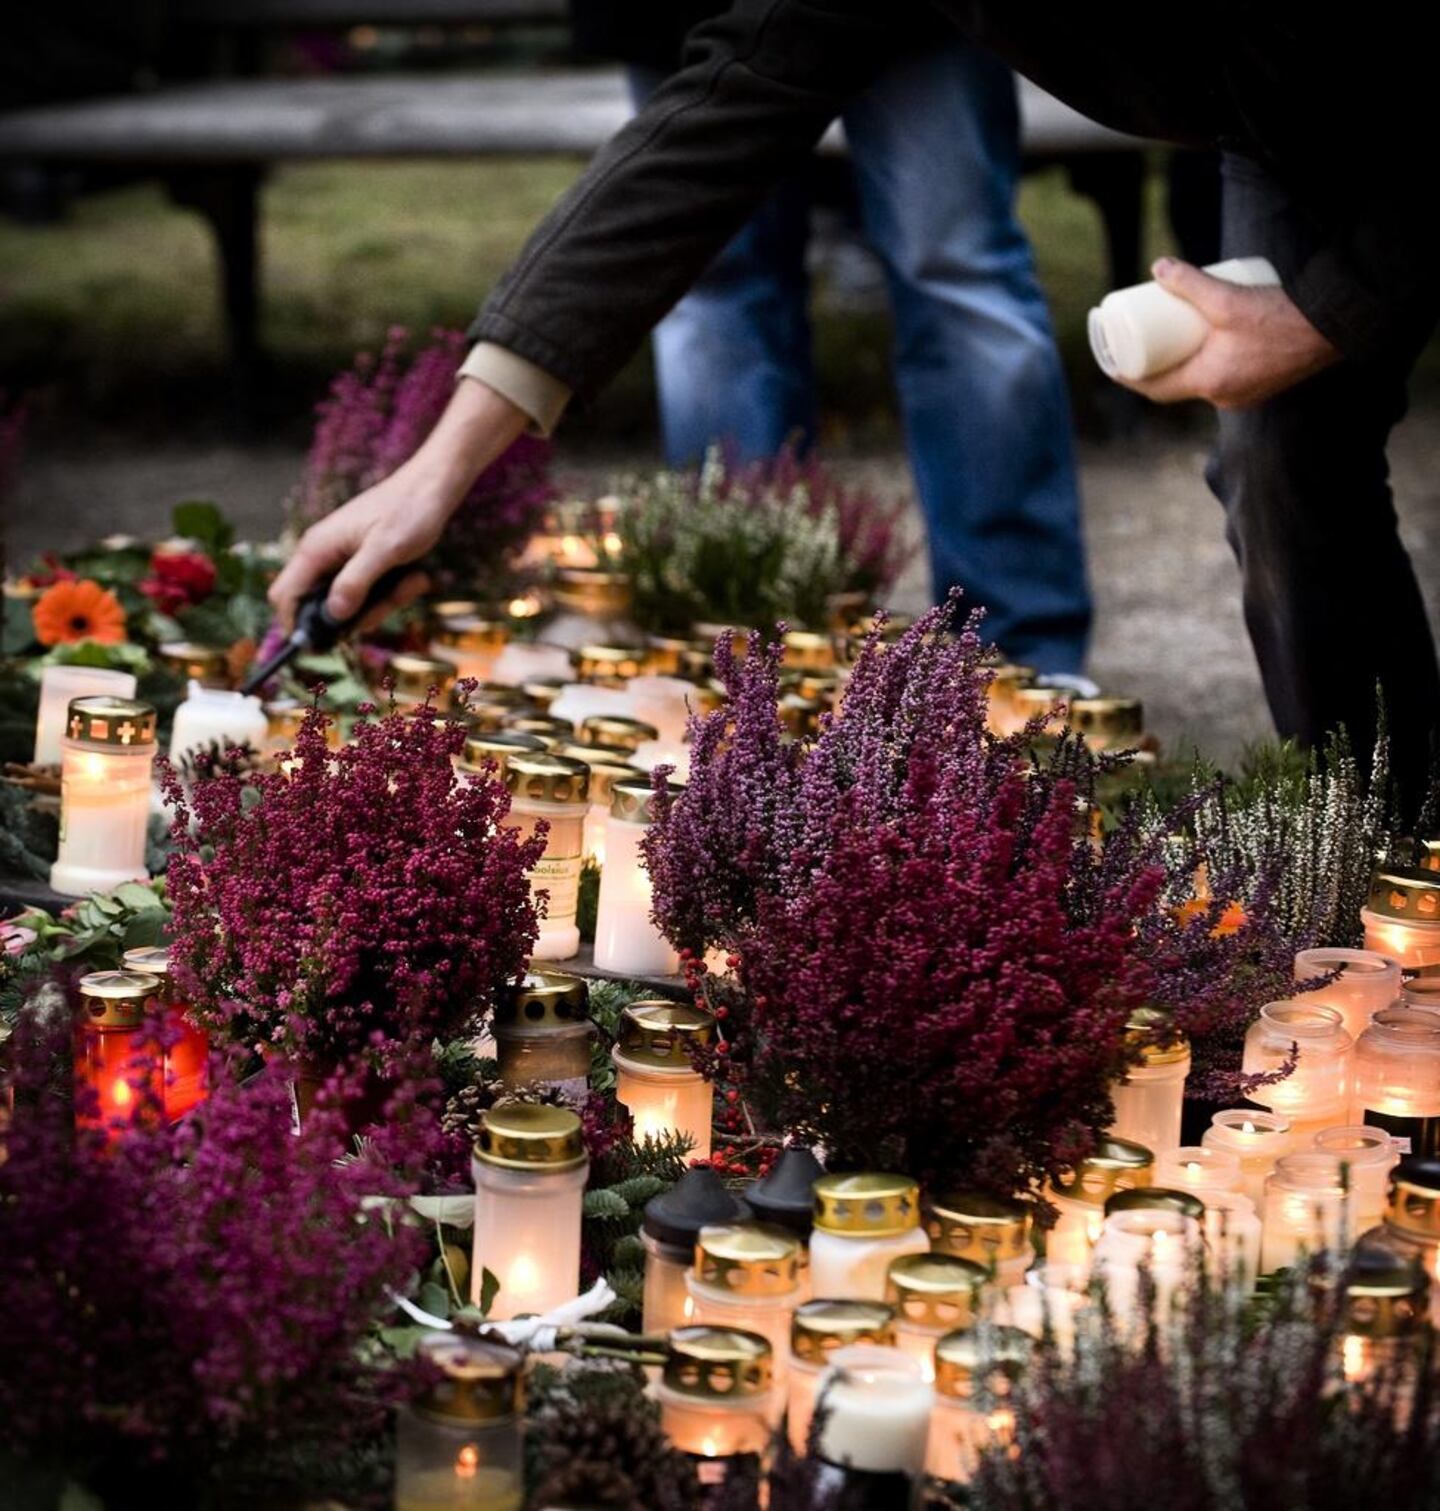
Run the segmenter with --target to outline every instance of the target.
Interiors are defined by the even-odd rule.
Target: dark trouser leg
[[[1404,411],[1406,371],[1361,370],[1345,362],[1258,407],[1219,415],[1219,440],[1206,477],[1227,511],[1229,538],[1241,565],[1245,616],[1278,732],[1318,748],[1331,730],[1344,725],[1363,762],[1375,741],[1376,685],[1383,687],[1396,771],[1413,812],[1423,789],[1433,728],[1440,710],[1440,670],[1414,570],[1399,538],[1385,452],[1389,433]],[[1314,231],[1286,193],[1252,165],[1226,160],[1224,256],[1267,255],[1283,273],[1306,256]]]

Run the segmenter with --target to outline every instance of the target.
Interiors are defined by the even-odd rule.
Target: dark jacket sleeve
[[[496,343],[533,362],[583,395],[603,385],[759,205],[770,186],[801,163],[847,99],[878,75],[909,33],[892,18],[919,0],[739,0],[729,12],[699,28],[687,47],[686,64],[600,153],[528,241],[469,329],[472,338]]]

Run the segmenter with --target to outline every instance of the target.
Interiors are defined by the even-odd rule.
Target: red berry
[[[728,1043],[722,1040],[715,1045],[715,1054],[723,1056],[729,1053],[729,1047]]]
[[[729,1017],[729,1008],[722,1004],[716,1008],[714,1014],[717,1020],[723,1021]]]
[[[726,1100],[733,1104],[738,1100],[738,1091],[734,1089],[728,1089],[725,1094]]]

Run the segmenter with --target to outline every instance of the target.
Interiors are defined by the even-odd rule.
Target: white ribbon
[[[618,1298],[606,1279],[601,1278],[584,1294],[554,1307],[548,1313],[501,1322],[486,1323],[486,1329],[501,1335],[510,1345],[541,1353],[556,1351],[560,1331],[574,1329],[586,1319],[607,1308]],[[418,1324],[438,1330],[452,1330],[452,1323],[424,1310],[402,1296],[392,1293],[392,1297],[398,1306]],[[591,1324],[577,1329],[590,1336],[626,1336],[624,1329],[605,1324]]]

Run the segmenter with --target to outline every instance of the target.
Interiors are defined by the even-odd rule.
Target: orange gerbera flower
[[[109,644],[122,642],[125,638],[125,613],[116,596],[93,580],[59,581],[46,590],[33,606],[32,617],[36,638],[45,646],[89,640]]]

